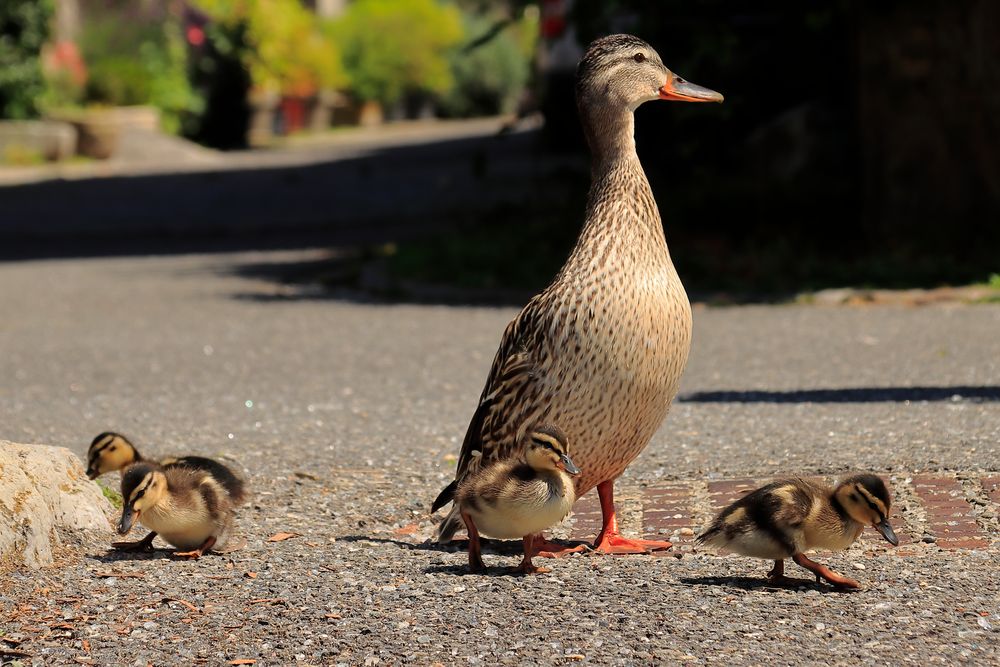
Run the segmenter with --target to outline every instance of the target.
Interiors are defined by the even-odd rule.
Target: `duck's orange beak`
[[[689,82],[679,77],[671,76],[659,90],[660,99],[675,101],[696,102],[722,102],[724,99],[723,95],[717,92]]]

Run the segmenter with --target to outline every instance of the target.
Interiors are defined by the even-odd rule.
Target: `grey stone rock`
[[[87,479],[80,460],[68,449],[52,446],[20,444],[0,440],[0,560],[21,562],[35,568],[53,563],[53,547],[59,544],[58,530],[102,531],[110,537],[112,532],[109,517],[115,511],[97,485]]]

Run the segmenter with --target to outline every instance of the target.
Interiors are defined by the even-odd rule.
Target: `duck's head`
[[[898,545],[898,539],[889,523],[888,518],[891,501],[889,490],[881,478],[872,474],[860,474],[844,479],[836,488],[834,496],[851,518],[863,525],[873,526],[892,545]]]
[[[529,465],[536,470],[543,471],[559,470],[575,476],[581,472],[569,457],[565,434],[557,428],[552,426],[545,426],[530,433],[526,451],[526,460]]]
[[[123,500],[122,514],[118,527],[118,532],[123,535],[127,534],[131,528],[135,520],[141,516],[142,512],[150,510],[162,501],[168,493],[167,480],[162,468],[156,464],[148,462],[140,462],[128,468],[123,474],[121,484],[121,493]]]
[[[692,102],[723,102],[723,96],[719,93],[686,81],[669,70],[654,49],[641,39],[628,34],[617,34],[600,38],[592,42],[577,69],[576,81],[578,105],[586,109],[609,105],[632,111],[644,102],[659,99]]]
[[[94,479],[108,472],[121,470],[134,463],[141,460],[141,456],[129,440],[120,434],[113,432],[104,432],[94,438],[88,449],[87,458],[87,475],[89,479]]]

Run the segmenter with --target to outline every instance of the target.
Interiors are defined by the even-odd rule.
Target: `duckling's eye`
[[[850,496],[851,499],[856,502],[860,502],[861,500],[860,496],[856,493],[852,493]]]
[[[642,53],[637,53],[633,56],[633,60],[637,63],[643,63],[646,59],[645,55]]]

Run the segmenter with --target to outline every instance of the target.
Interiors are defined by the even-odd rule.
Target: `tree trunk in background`
[[[863,158],[866,227],[877,241],[892,241],[897,248],[941,243],[942,252],[971,246],[970,238],[1000,240],[1000,62],[1000,4],[992,0],[957,0],[952,2],[909,0],[896,2],[858,2],[858,44],[860,128]]]

